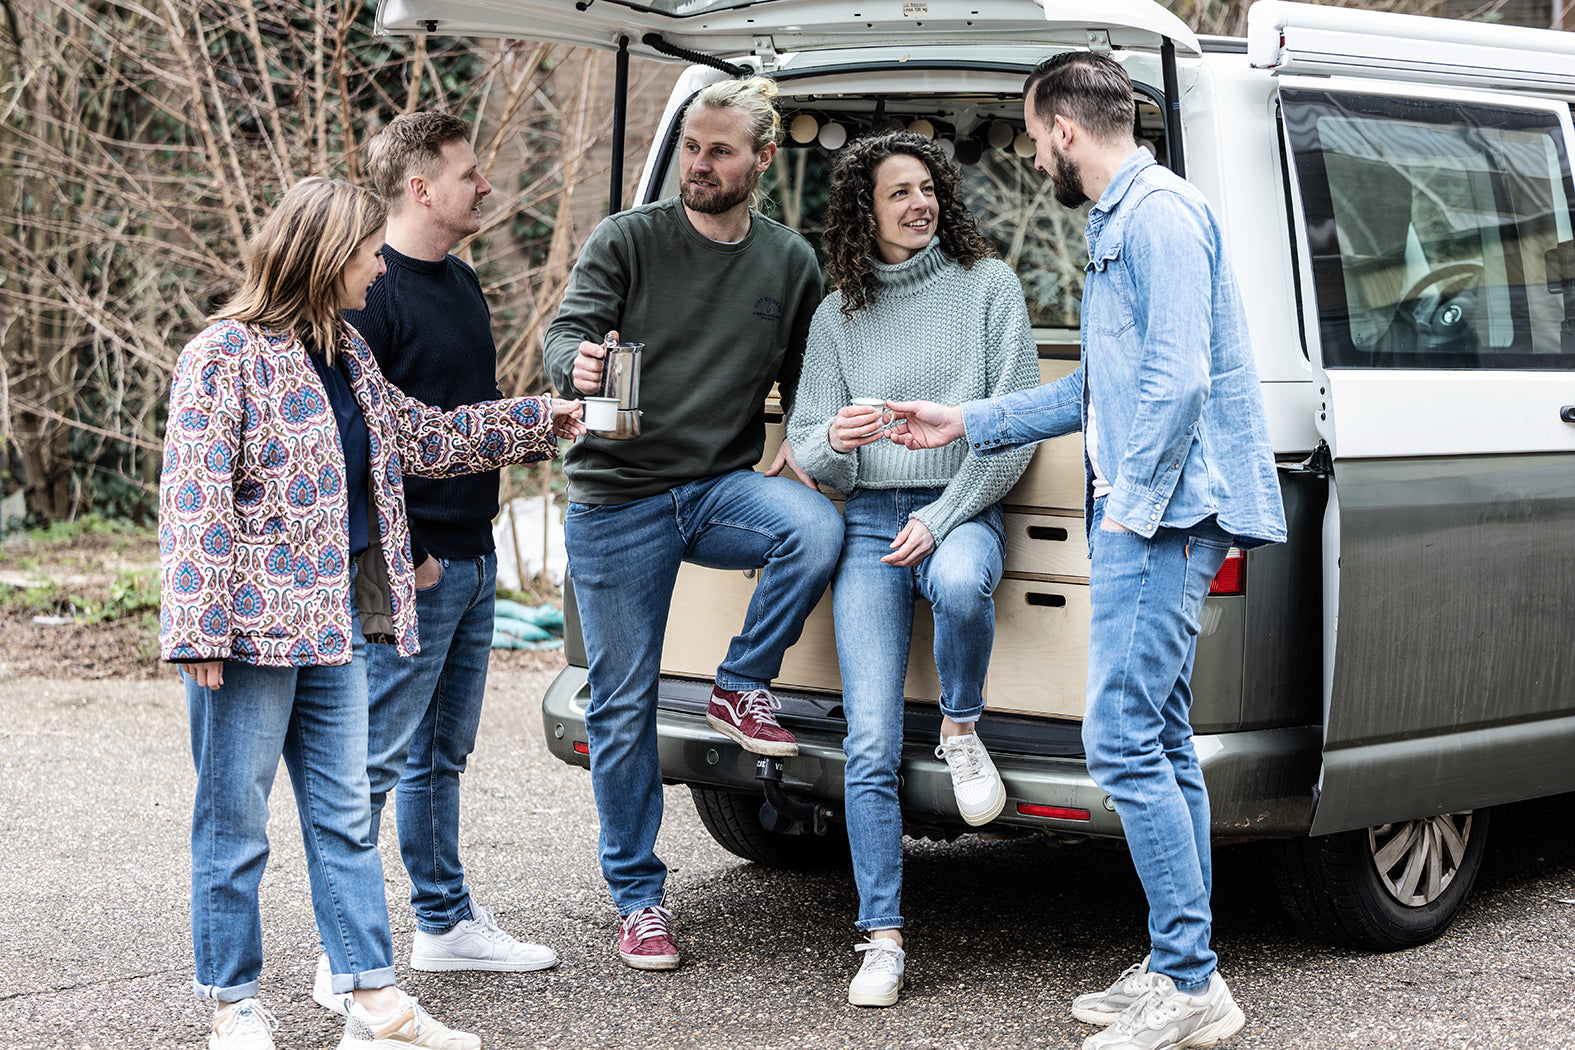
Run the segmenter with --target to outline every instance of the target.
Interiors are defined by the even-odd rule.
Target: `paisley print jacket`
[[[221,320],[186,345],[176,364],[170,400],[160,490],[161,656],[178,661],[230,659],[266,666],[333,665],[351,661],[351,596],[344,457],[331,405],[302,344],[290,334]],[[368,425],[372,548],[362,555],[357,590],[368,636],[386,630],[402,656],[418,652],[415,592],[401,474],[448,476],[555,457],[548,396],[481,403],[446,412],[407,397],[384,378],[365,342],[354,329],[340,349],[351,388]]]

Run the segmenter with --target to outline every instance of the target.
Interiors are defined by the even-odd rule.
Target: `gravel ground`
[[[415,975],[403,966],[413,930],[398,853],[384,849],[400,979],[441,1019],[482,1033],[487,1047],[758,1048],[906,1047],[931,1048],[1077,1047],[1090,1030],[1065,1012],[1072,995],[1105,984],[1143,953],[1145,904],[1121,850],[1052,846],[1035,838],[909,844],[905,869],[910,981],[897,1007],[864,1011],[843,1001],[854,968],[854,892],[847,873],[791,874],[757,868],[715,848],[699,824],[684,788],[671,789],[659,850],[672,869],[668,901],[678,912],[685,966],[669,974],[636,973],[613,954],[616,918],[595,865],[595,821],[587,773],[552,760],[542,743],[538,701],[552,670],[495,669],[480,747],[466,776],[463,839],[472,889],[511,932],[554,945],[563,961],[555,971],[521,975]],[[186,840],[192,785],[183,703],[175,681],[0,680],[0,1047],[201,1047],[209,1008],[190,997]],[[1377,956],[1309,944],[1280,917],[1255,846],[1221,850],[1216,861],[1216,947],[1249,1024],[1229,1047],[1314,1049],[1363,1047],[1549,1049],[1575,1047],[1575,836],[1575,796],[1501,809],[1474,898],[1443,940],[1408,952]],[[341,1024],[309,1000],[315,937],[290,789],[282,770],[273,795],[273,859],[263,885],[265,940],[264,1001],[281,1018],[280,1048],[333,1047]]]

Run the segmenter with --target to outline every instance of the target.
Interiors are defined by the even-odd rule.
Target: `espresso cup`
[[[882,432],[896,425],[897,420],[894,412],[886,408],[886,400],[881,398],[853,398],[850,403],[857,406],[872,407],[881,410],[880,420],[881,424],[878,432]]]
[[[618,421],[619,397],[586,396],[582,398],[583,404],[583,423],[589,431],[611,431],[617,428]]]

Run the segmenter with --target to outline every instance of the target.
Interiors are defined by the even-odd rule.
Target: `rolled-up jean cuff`
[[[867,932],[886,929],[900,929],[904,924],[904,918],[900,916],[881,917],[865,920],[858,920],[855,925],[860,931]]]
[[[955,722],[962,723],[970,723],[977,722],[983,714],[984,708],[982,703],[960,711],[949,708],[943,697],[940,704],[940,709],[943,715]]]
[[[391,986],[396,983],[394,967],[389,966],[354,974],[332,974],[331,987],[335,995],[346,994],[359,989],[373,989]]]
[[[740,678],[730,675],[719,669],[715,677],[715,683],[722,689],[730,692],[741,693],[757,690],[769,690],[771,682],[759,682]]]
[[[227,988],[221,988],[209,985],[193,980],[192,989],[194,995],[201,998],[230,1003],[257,996],[260,985],[260,981],[255,979],[239,985]]]
[[[625,918],[634,913],[649,907],[663,906],[665,898],[665,892],[653,898],[646,898],[628,906],[618,905],[618,910],[621,918]]]

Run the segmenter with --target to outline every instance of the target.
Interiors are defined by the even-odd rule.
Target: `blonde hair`
[[[313,177],[302,180],[285,193],[246,248],[244,281],[233,299],[209,318],[291,331],[333,364],[340,341],[349,335],[340,311],[341,282],[347,264],[363,242],[384,228],[388,210],[385,201],[371,191],[339,179]]]
[[[419,174],[430,178],[440,171],[442,162],[441,149],[451,141],[469,141],[472,127],[466,121],[445,113],[422,112],[397,116],[367,144],[367,168],[372,184],[393,210],[399,210],[407,196],[406,183],[411,175]]]
[[[696,106],[702,105],[717,109],[739,109],[748,116],[752,148],[757,153],[769,144],[780,144],[783,132],[780,114],[774,104],[778,91],[776,84],[767,78],[757,76],[740,80],[721,81],[708,86],[695,95],[685,115],[685,124]]]

